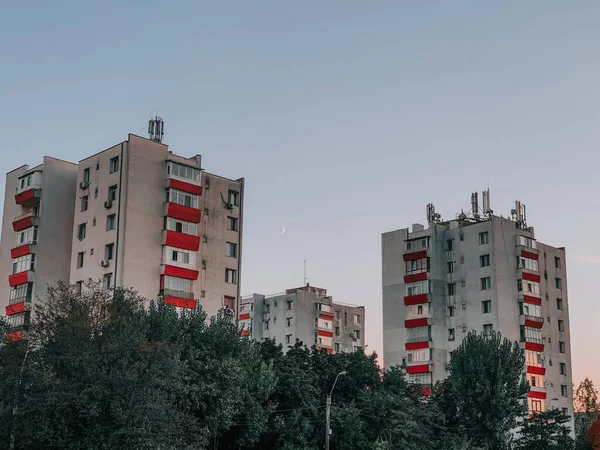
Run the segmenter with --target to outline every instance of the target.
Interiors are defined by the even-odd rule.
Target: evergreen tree
[[[552,409],[541,413],[535,413],[531,416],[523,421],[517,445],[517,450],[564,450],[573,448],[574,442],[570,435],[570,429],[567,424],[571,417],[564,415],[560,410]]]

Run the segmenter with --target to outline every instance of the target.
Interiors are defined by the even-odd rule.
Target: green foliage
[[[509,448],[512,436],[511,431],[517,424],[517,419],[526,413],[526,395],[529,389],[528,383],[522,378],[525,362],[524,355],[518,343],[503,339],[499,333],[487,336],[470,332],[453,354],[449,369],[450,373],[448,380],[449,385],[446,389],[450,394],[451,400],[445,401],[446,415],[452,423],[456,436],[467,445],[483,447],[490,450],[501,450]]]
[[[516,450],[559,450],[572,449],[574,445],[574,441],[570,436],[570,429],[567,424],[571,417],[564,415],[560,410],[552,409],[541,413],[535,413],[530,417],[523,421],[520,432],[520,436],[517,442]]]

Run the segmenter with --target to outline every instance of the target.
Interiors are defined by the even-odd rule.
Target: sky
[[[600,383],[600,362],[594,349],[600,339],[597,279],[600,266],[600,237],[591,231],[600,220],[598,193],[600,76],[600,2],[586,1],[427,2],[331,0],[326,2],[238,1],[36,1],[0,0],[0,172],[7,172],[23,164],[38,165],[45,154],[74,162],[126,139],[128,132],[146,136],[147,120],[158,112],[165,120],[165,141],[175,153],[188,157],[200,152],[206,170],[233,178],[246,177],[242,294],[278,292],[302,285],[304,259],[310,284],[327,288],[334,300],[366,306],[368,350],[381,351],[381,233],[425,221],[425,205],[431,201],[446,220],[469,206],[471,192],[490,188],[493,211],[507,217],[517,198],[527,205],[528,220],[540,241],[567,248],[573,368],[576,383],[587,376]]]

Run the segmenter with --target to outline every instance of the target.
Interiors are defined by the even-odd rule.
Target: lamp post
[[[550,409],[550,405],[553,401],[557,401],[560,399],[556,398],[553,398],[549,400],[547,406],[546,405],[546,410],[549,410]]]
[[[332,394],[338,379],[341,375],[346,375],[346,371],[341,371],[343,372],[338,373],[336,377],[330,392],[326,400],[326,427],[325,446],[325,450],[329,450],[329,442],[331,430],[330,429],[330,420],[331,398]]]

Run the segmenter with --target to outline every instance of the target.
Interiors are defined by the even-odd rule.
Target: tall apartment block
[[[285,351],[299,340],[309,347],[314,345],[331,353],[352,352],[364,347],[365,311],[363,306],[357,306],[334,302],[325,289],[315,287],[308,285],[288,290],[283,293],[266,296],[259,294],[242,297],[239,310],[239,323],[243,328],[243,334],[252,336],[257,341],[272,339],[278,344],[282,344]]]
[[[107,289],[118,286],[133,287],[146,299],[163,298],[165,303],[184,309],[201,306],[210,317],[222,309],[233,315],[238,303],[241,266],[241,238],[243,219],[244,179],[233,180],[205,172],[201,166],[201,155],[185,158],[174,154],[158,138],[148,139],[130,134],[127,140],[73,164],[46,158],[41,166],[31,169],[23,167],[8,174],[0,251],[0,277],[7,301],[6,312],[16,333],[20,333],[27,324],[27,315],[36,294],[43,296],[47,285],[59,280],[69,281],[82,288],[87,280],[101,281]]]
[[[468,332],[473,330],[487,334],[499,331],[505,338],[520,342],[526,357],[526,376],[531,386],[528,401],[529,411],[543,411],[548,407],[560,409],[573,416],[571,360],[565,249],[553,247],[536,241],[533,227],[527,227],[525,206],[517,202],[509,217],[495,216],[490,208],[489,190],[483,193],[483,208],[479,209],[477,193],[472,194],[470,214],[461,213],[453,220],[443,221],[431,203],[427,208],[428,226],[418,225],[382,234],[384,358],[386,367],[405,364],[409,379],[428,387],[447,376],[447,368],[451,355]]]

